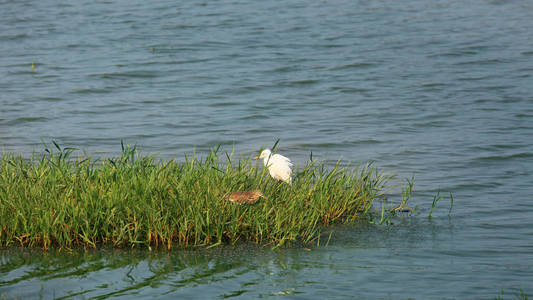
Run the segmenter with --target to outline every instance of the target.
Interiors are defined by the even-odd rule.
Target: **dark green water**
[[[200,154],[220,143],[242,155],[256,154],[260,147],[281,139],[280,152],[302,166],[311,153],[334,161],[340,157],[352,165],[372,161],[383,170],[398,173],[397,184],[415,175],[415,193],[412,203],[427,213],[438,190],[454,193],[455,202],[451,218],[448,214],[449,202],[440,202],[431,221],[422,215],[397,219],[392,227],[359,226],[338,229],[330,246],[309,251],[299,248],[272,250],[246,246],[196,251],[156,252],[103,251],[63,253],[0,249],[0,295],[25,299],[42,298],[273,298],[282,297],[308,299],[339,298],[376,299],[483,299],[496,297],[502,287],[509,295],[518,288],[533,295],[533,37],[533,1],[261,1],[228,1],[185,3],[170,1],[78,1],[74,3],[46,0],[42,1],[0,1],[0,149],[29,156],[34,151],[42,151],[41,139],[108,155],[120,152],[120,140],[139,144],[145,153],[158,153],[164,158],[183,159],[183,153],[195,150]]]

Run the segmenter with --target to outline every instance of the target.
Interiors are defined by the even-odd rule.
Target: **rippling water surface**
[[[0,252],[0,294],[20,298],[166,298],[185,297],[254,298],[258,297],[392,299],[493,298],[503,291],[522,290],[533,295],[533,83],[533,3],[529,1],[237,1],[233,0],[181,3],[173,1],[42,1],[0,1],[0,149],[29,156],[52,140],[93,153],[117,154],[121,140],[141,145],[142,151],[180,160],[187,151],[202,153],[219,144],[248,156],[281,138],[281,152],[302,166],[310,153],[333,160],[341,157],[352,166],[372,160],[385,171],[398,173],[398,182],[415,175],[415,193],[412,204],[427,212],[437,191],[453,192],[455,202],[451,217],[447,217],[449,203],[440,203],[432,221],[422,215],[396,220],[394,227],[339,227],[329,247],[307,250],[298,247],[273,251],[247,246],[207,250],[155,253],[106,250],[74,253],[4,250]]]

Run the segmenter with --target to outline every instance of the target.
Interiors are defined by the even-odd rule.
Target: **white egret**
[[[291,185],[292,178],[291,177],[292,172],[291,168],[293,165],[290,160],[290,159],[279,154],[274,154],[268,149],[264,149],[259,156],[254,157],[254,159],[263,159],[264,164],[268,169],[270,174],[274,179],[283,181]]]

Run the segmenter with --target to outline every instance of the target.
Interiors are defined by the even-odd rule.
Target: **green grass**
[[[521,289],[520,288],[517,292],[516,290],[512,299],[521,300],[527,300],[528,298],[527,294]],[[500,292],[500,295],[495,298],[497,300],[503,300],[507,298],[504,298],[503,287]]]
[[[204,158],[186,156],[183,162],[158,160],[153,156],[141,156],[134,147],[122,147],[122,156],[105,160],[72,156],[76,149],[61,147],[54,143],[57,150],[46,149],[43,154],[36,154],[30,159],[11,154],[4,154],[0,161],[0,246],[39,247],[45,249],[52,247],[71,249],[75,247],[96,248],[100,246],[161,248],[184,247],[205,247],[243,242],[280,246],[288,242],[317,244],[326,239],[321,233],[329,225],[353,223],[358,220],[369,221],[373,201],[389,190],[388,181],[392,178],[368,164],[356,169],[342,168],[339,164],[329,169],[322,163],[310,161],[296,172],[292,185],[277,182],[271,178],[261,164],[246,157],[235,158],[233,153],[222,153],[219,148],[214,149]],[[267,198],[253,205],[236,205],[223,199],[232,191],[261,189]]]

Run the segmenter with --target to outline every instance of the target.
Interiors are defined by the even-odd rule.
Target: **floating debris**
[[[396,212],[409,213],[414,211],[413,209],[407,206],[405,206],[402,204],[398,206],[393,209],[394,212]]]

